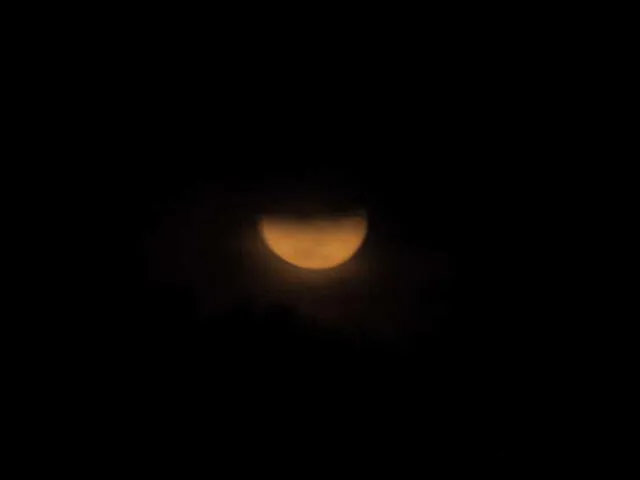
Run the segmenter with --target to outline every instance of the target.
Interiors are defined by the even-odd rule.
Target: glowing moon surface
[[[367,221],[364,215],[343,217],[321,217],[310,219],[300,219],[288,217],[268,216],[261,219],[259,223],[259,231],[266,245],[278,256],[289,263],[302,268],[311,269],[326,269],[335,267],[349,260],[358,250],[364,241],[367,231]]]

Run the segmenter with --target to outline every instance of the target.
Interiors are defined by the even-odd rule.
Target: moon
[[[358,251],[365,239],[368,227],[366,216],[362,214],[346,216],[326,216],[307,218],[301,218],[277,216],[263,216],[259,222],[259,231],[263,240],[270,250],[283,260],[291,264],[304,269],[320,270],[333,268],[346,262]]]

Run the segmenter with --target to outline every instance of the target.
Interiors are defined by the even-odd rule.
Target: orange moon
[[[367,229],[367,221],[365,215],[354,215],[356,216],[330,217],[325,216],[308,219],[274,216],[264,216],[259,223],[259,230],[262,238],[271,251],[287,262],[301,268],[317,270],[333,268],[349,260],[358,250],[366,237]]]

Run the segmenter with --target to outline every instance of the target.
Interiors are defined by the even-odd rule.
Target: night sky
[[[109,208],[115,214],[108,235],[111,252],[107,254],[109,275],[101,281],[108,290],[98,342],[108,339],[105,369],[117,378],[116,397],[130,395],[144,432],[188,431],[193,438],[200,438],[201,428],[192,424],[211,424],[232,414],[244,432],[256,431],[259,452],[273,429],[304,438],[327,435],[346,449],[354,442],[364,452],[400,448],[392,438],[400,437],[404,454],[420,459],[422,448],[439,458],[480,458],[490,462],[502,462],[510,445],[511,382],[518,345],[503,312],[505,303],[488,238],[495,239],[477,201],[477,191],[458,169],[435,162],[402,166],[369,162],[336,165],[324,164],[317,153],[308,165],[289,155],[292,166],[265,161],[263,165],[234,164],[212,148],[211,161],[197,167],[150,166],[130,176]],[[259,214],[316,208],[337,212],[366,209],[370,226],[363,246],[350,261],[332,270],[311,272],[287,265],[268,251],[256,233]],[[255,148],[253,158],[275,156]],[[234,448],[247,449],[242,436]],[[233,426],[220,435],[238,435]]]
[[[299,67],[296,77],[280,84],[265,73],[255,86],[252,75],[231,69],[214,84],[185,58],[168,55],[185,69],[168,73],[168,60],[158,54],[138,64],[130,55],[131,82],[114,73],[99,103],[105,112],[103,125],[82,137],[97,159],[82,187],[96,204],[82,219],[85,264],[97,280],[84,286],[87,321],[75,332],[98,367],[89,373],[110,405],[104,416],[122,433],[113,435],[133,450],[139,441],[147,452],[196,449],[245,458],[278,455],[332,458],[336,455],[365,459],[400,458],[428,469],[429,458],[472,459],[497,465],[519,456],[519,375],[525,349],[526,305],[517,304],[521,286],[510,273],[524,263],[516,239],[524,211],[515,208],[504,214],[520,184],[509,160],[521,145],[507,108],[499,109],[479,81],[467,86],[465,72],[437,69],[423,89],[418,78],[405,71],[409,83],[389,83],[387,96],[378,95],[379,87],[360,80],[317,76],[312,64]],[[267,251],[257,234],[257,219],[263,214],[319,211],[336,213],[365,209],[370,226],[364,243],[353,259],[331,271],[305,272],[282,262]],[[254,64],[259,72],[278,71],[278,63]]]

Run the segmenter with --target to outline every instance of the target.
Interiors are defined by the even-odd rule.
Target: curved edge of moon
[[[295,266],[307,269],[318,270],[334,268],[348,261],[360,248],[366,237],[368,226],[366,214],[339,217],[319,217],[303,220],[290,217],[269,215],[261,217],[259,221],[259,231],[263,240],[270,250],[283,260]]]

